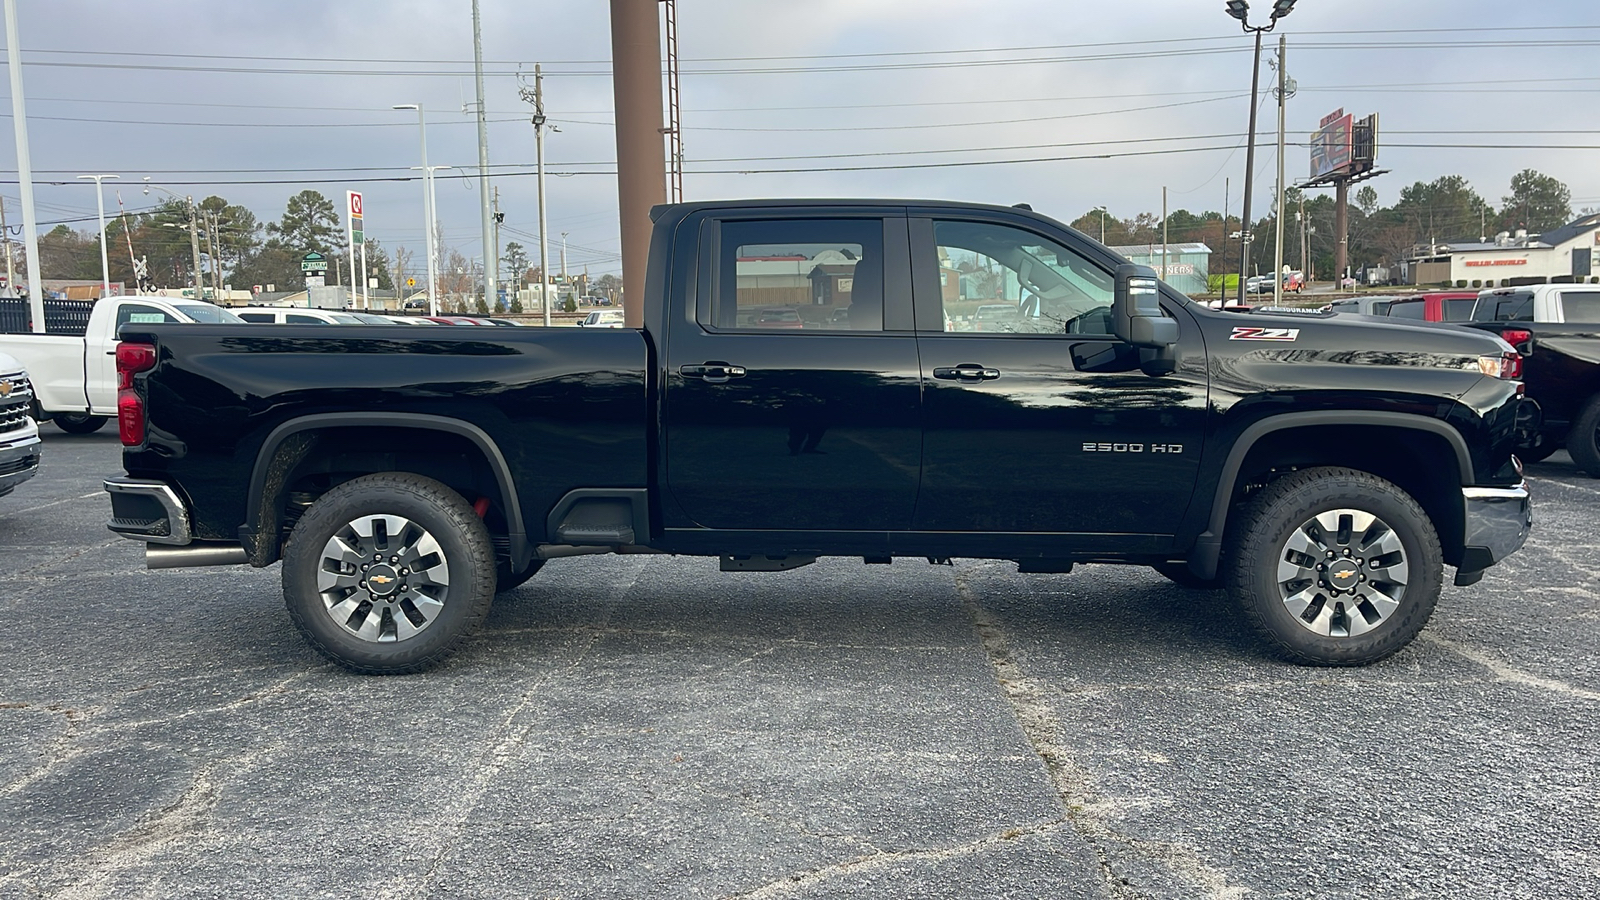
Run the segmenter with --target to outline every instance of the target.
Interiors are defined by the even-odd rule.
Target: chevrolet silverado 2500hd
[[[524,582],[548,559],[578,554],[659,552],[720,557],[723,570],[782,571],[831,554],[884,563],[895,558],[1015,560],[1022,572],[1066,572],[1080,562],[1145,564],[1186,585],[1226,587],[1277,654],[1307,664],[1371,663],[1407,645],[1433,612],[1448,565],[1464,585],[1523,544],[1530,525],[1529,497],[1511,448],[1522,385],[1508,377],[1512,349],[1494,335],[1323,314],[1295,316],[1206,310],[1082,234],[1027,209],[908,201],[742,201],[657,207],[642,329],[455,329],[124,324],[116,353],[125,475],[108,480],[115,532],[147,543],[148,566],[281,563],[289,615],[313,648],[352,670],[370,673],[414,672],[443,660],[483,618],[495,593]],[[1004,330],[988,329],[983,307],[1015,308]]]

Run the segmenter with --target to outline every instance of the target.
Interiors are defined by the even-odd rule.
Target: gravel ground
[[[276,567],[145,571],[140,546],[109,534],[99,478],[120,467],[114,432],[77,438],[46,427],[46,471],[0,503],[0,564],[9,574],[0,650],[0,897],[853,897],[1154,897],[1600,897],[1599,657],[1597,650],[1600,482],[1578,475],[1564,453],[1531,468],[1538,524],[1528,547],[1471,588],[1448,587],[1430,626],[1410,649],[1365,670],[1303,669],[1268,660],[1244,633],[1221,593],[1184,591],[1145,569],[1086,565],[1071,575],[1020,575],[1006,562],[872,566],[835,558],[785,574],[721,574],[704,558],[586,557],[554,561],[526,586],[499,599],[479,637],[448,666],[420,677],[364,679],[325,664],[298,639],[282,606]]]

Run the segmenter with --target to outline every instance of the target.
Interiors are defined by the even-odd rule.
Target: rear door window
[[[1447,299],[1443,301],[1443,308],[1444,322],[1456,322],[1471,321],[1473,309],[1477,298],[1464,298],[1462,299]]]
[[[1389,317],[1414,320],[1425,320],[1426,304],[1422,298],[1412,300],[1395,301],[1390,306],[1388,312]]]
[[[700,323],[719,330],[782,331],[883,331],[884,283],[883,219],[848,219],[730,220],[721,223],[712,309],[699,311]]]

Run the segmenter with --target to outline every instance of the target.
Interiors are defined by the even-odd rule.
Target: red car
[[[1387,315],[1396,318],[1437,322],[1462,322],[1471,320],[1473,307],[1477,297],[1477,292],[1425,292],[1419,294],[1395,298],[1391,303]]]

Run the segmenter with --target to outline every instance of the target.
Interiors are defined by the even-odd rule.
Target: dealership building
[[[1592,214],[1542,234],[1530,236],[1525,232],[1503,233],[1486,242],[1453,242],[1434,246],[1431,254],[1411,261],[1416,284],[1448,283],[1459,286],[1501,286],[1515,279],[1520,283],[1554,281],[1567,282],[1600,280],[1600,214]]]
[[[1187,295],[1204,294],[1208,292],[1208,271],[1209,257],[1213,251],[1204,243],[1191,242],[1166,244],[1152,243],[1109,247],[1135,264],[1152,267],[1166,283]],[[1170,255],[1170,265],[1163,266],[1163,253]]]

